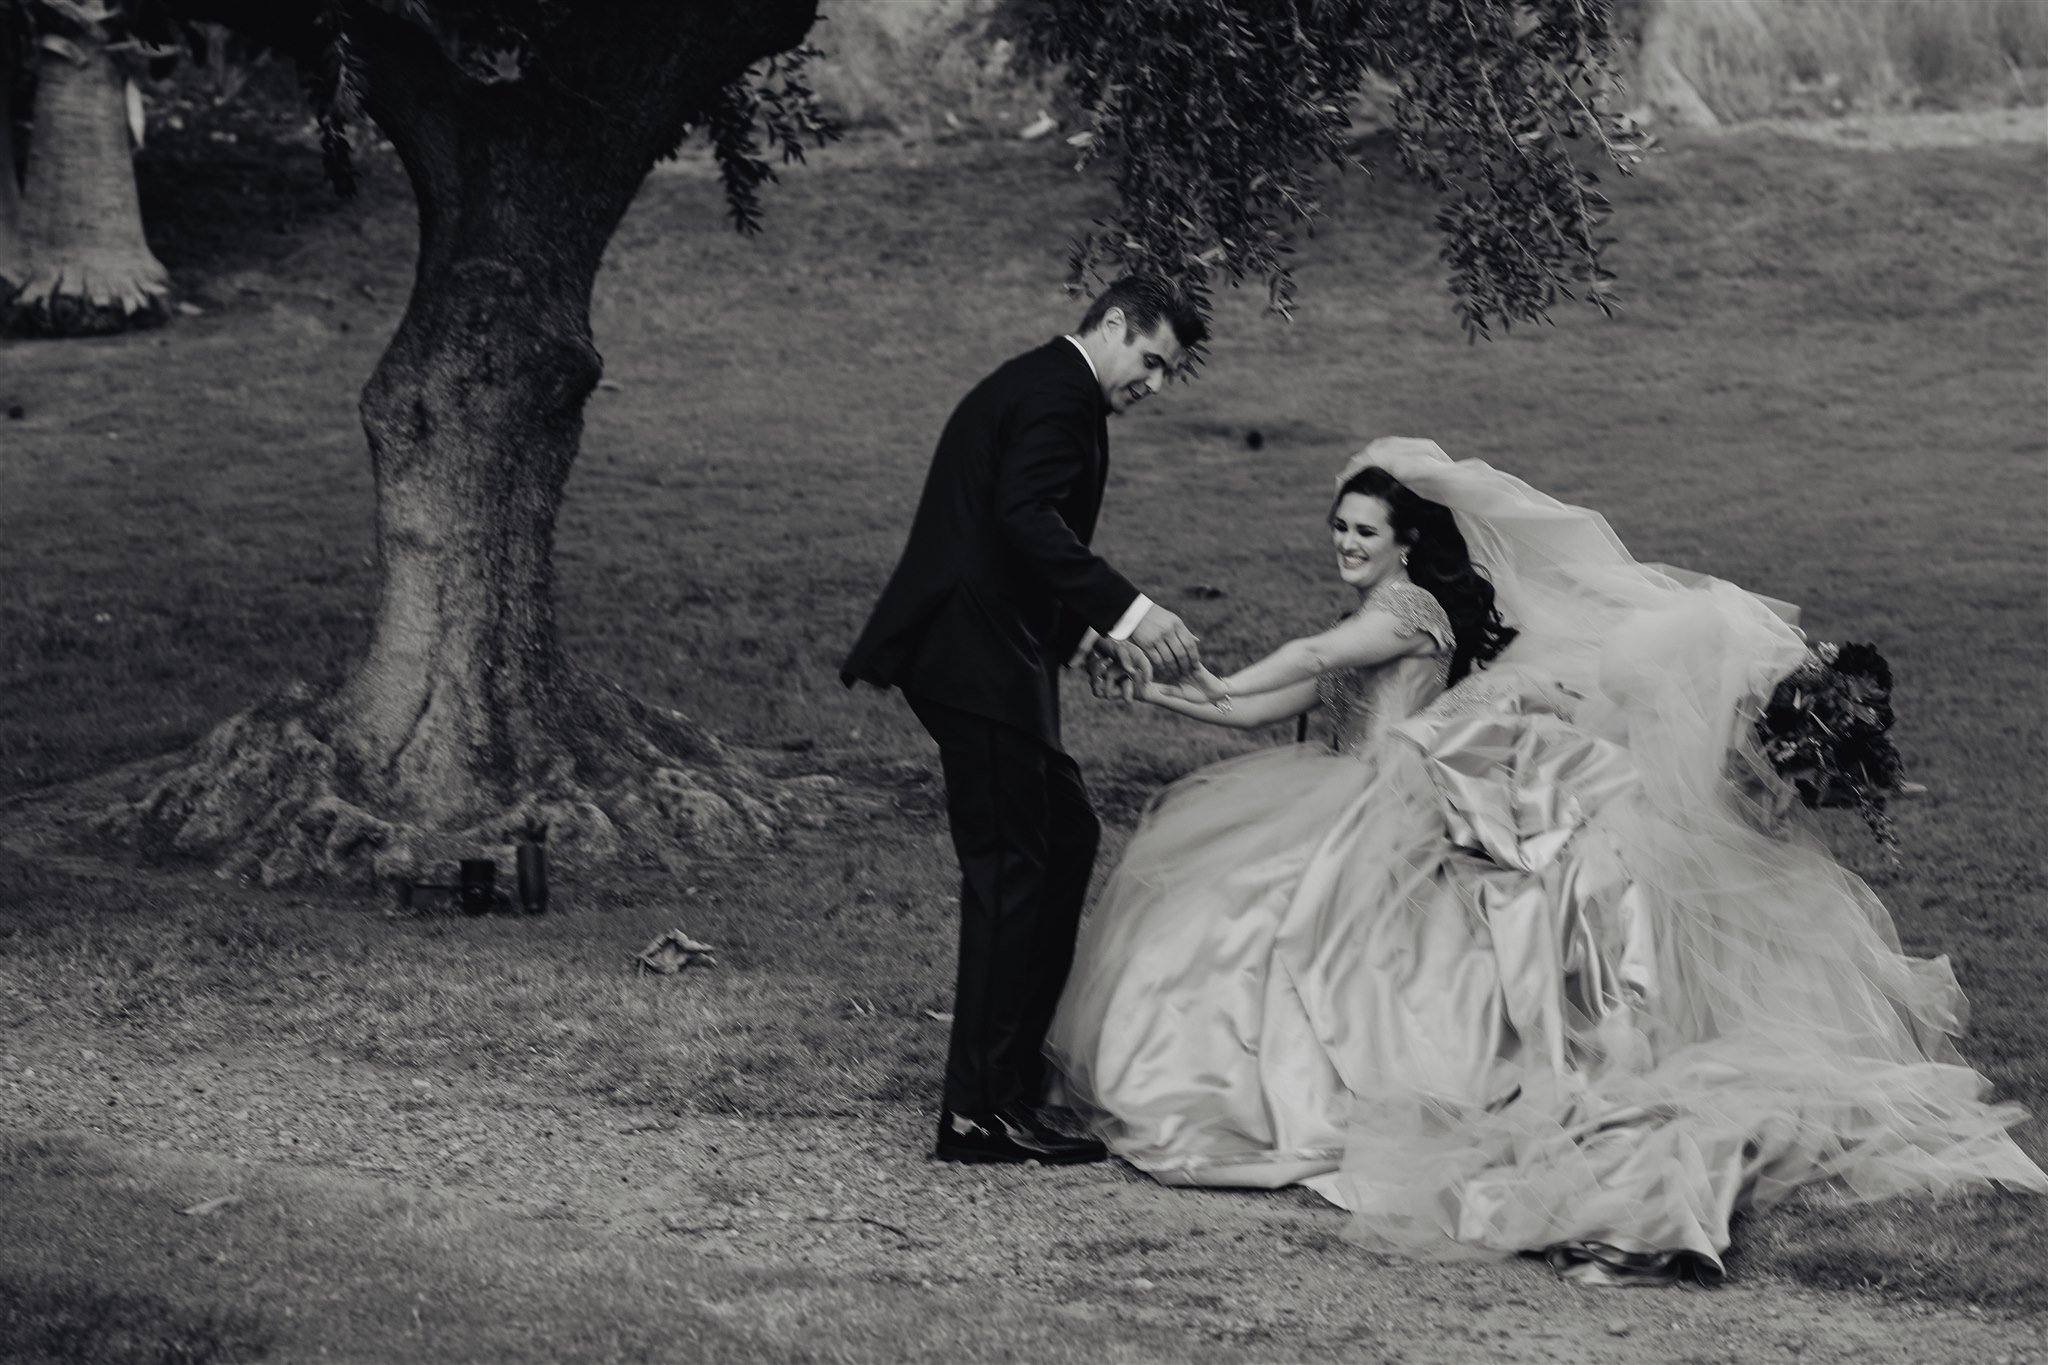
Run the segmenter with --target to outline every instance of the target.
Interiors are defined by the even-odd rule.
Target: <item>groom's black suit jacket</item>
[[[1003,365],[962,399],[941,434],[901,559],[840,673],[845,684],[861,680],[915,694],[1031,732],[1056,749],[1059,745],[1058,674],[1089,626],[1106,634],[1138,597],[1137,589],[1089,549],[1107,475],[1107,407],[1087,360],[1072,341],[1060,337]]]

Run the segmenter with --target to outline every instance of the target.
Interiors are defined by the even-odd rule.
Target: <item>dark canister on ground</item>
[[[527,827],[515,849],[518,898],[521,907],[529,914],[542,914],[548,910],[548,851],[546,845],[547,825],[540,824]]]

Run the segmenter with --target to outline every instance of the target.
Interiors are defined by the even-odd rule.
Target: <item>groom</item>
[[[1123,412],[1161,388],[1208,332],[1202,317],[1162,280],[1128,275],[1094,299],[1077,330],[1005,363],[961,400],[940,436],[903,555],[841,671],[841,680],[898,687],[939,748],[950,826],[962,873],[959,969],[935,1157],[949,1161],[1075,1163],[1103,1158],[1101,1143],[1060,1134],[1035,1112],[1045,1079],[1041,1047],[1068,972],[1100,830],[1077,769],[1060,744],[1057,679],[1062,666],[1099,652],[1132,674],[1182,677],[1199,663],[1197,641],[1177,615],[1150,600],[1090,549],[1107,473],[1107,414]]]

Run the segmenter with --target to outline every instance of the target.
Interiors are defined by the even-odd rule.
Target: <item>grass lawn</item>
[[[935,1094],[952,965],[951,862],[924,737],[897,698],[841,690],[835,668],[897,551],[933,439],[953,401],[987,369],[1073,321],[1056,285],[1066,235],[1104,207],[1107,192],[1038,150],[969,145],[888,161],[842,152],[787,177],[755,242],[725,228],[712,181],[687,166],[649,181],[600,280],[594,328],[608,364],[561,525],[562,616],[572,649],[630,686],[800,767],[893,786],[901,817],[808,834],[783,851],[669,877],[618,869],[565,877],[566,914],[534,922],[391,920],[365,896],[266,894],[184,870],[0,859],[0,1067],[32,1064],[51,1040],[111,1039],[166,1068],[253,1054],[472,1077],[627,1114],[891,1123],[912,1152]],[[1705,570],[1802,604],[1816,637],[1880,642],[1899,676],[1899,741],[1930,796],[1899,811],[1907,869],[1887,874],[1852,816],[1829,824],[1837,851],[1878,886],[1910,951],[1949,954],[1974,1006],[1966,1052],[2006,1096],[2048,1115],[2042,772],[2048,765],[2048,426],[2042,412],[2048,272],[2040,145],[1859,153],[1755,135],[1680,142],[1617,192],[1627,314],[1615,322],[1561,310],[1555,324],[1468,348],[1439,285],[1425,204],[1391,175],[1347,181],[1301,261],[1303,309],[1291,327],[1228,295],[1204,377],[1119,422],[1100,550],[1193,622],[1214,657],[1237,662],[1340,607],[1320,525],[1330,473],[1371,435],[1424,434],[1606,511],[1637,555]],[[0,348],[0,401],[26,410],[0,426],[0,795],[25,792],[179,746],[289,679],[332,680],[363,641],[372,600],[370,480],[353,402],[401,305],[410,270],[411,211],[388,166],[372,165],[362,201],[328,207],[313,164],[211,163],[168,143],[143,168],[158,250],[205,313],[154,335]],[[2048,1310],[2032,1249],[2048,1242],[2048,1202],[1977,1195],[1849,1210],[1814,1200],[1741,1227],[1734,1270],[2026,1312]],[[1067,734],[1107,814],[1124,827],[1159,782],[1248,742],[1074,693]],[[671,923],[724,948],[721,967],[678,984],[622,976],[624,958]],[[229,1359],[256,1329],[144,1297],[112,1306]],[[38,1177],[92,1188],[92,1157]],[[2029,1153],[2048,1158],[2048,1126],[2037,1116],[2018,1132]],[[27,1285],[57,1323],[74,1290]]]

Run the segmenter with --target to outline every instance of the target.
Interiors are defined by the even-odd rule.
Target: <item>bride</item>
[[[1634,562],[1599,515],[1562,504],[1477,460],[1453,462],[1430,441],[1375,441],[1341,473],[1329,519],[1341,577],[1361,595],[1355,613],[1229,676],[1172,685],[1096,679],[1191,718],[1247,729],[1321,709],[1333,742],[1270,748],[1200,769],[1158,796],[1086,923],[1048,1044],[1060,1094],[1119,1155],[1167,1184],[1309,1187],[1351,1211],[1362,1238],[1425,1252],[1538,1252],[1583,1278],[1613,1282],[1720,1274],[1732,1216],[1823,1181],[1864,1199],[1986,1180],[2048,1192],[2048,1178],[2005,1133],[2024,1111],[1985,1103],[1986,1082],[1956,1054],[1964,1003],[1946,960],[1903,956],[1886,911],[1865,884],[1767,813],[1774,776],[1748,736],[1760,703],[1807,655],[1790,609],[1718,581]]]

